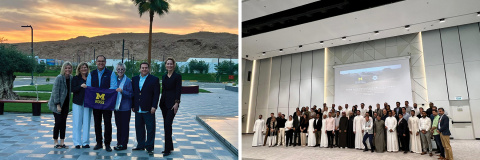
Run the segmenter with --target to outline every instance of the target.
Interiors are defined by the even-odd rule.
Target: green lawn
[[[32,111],[32,104],[28,103],[5,103],[4,110],[6,112],[18,112],[31,113]],[[49,100],[50,98],[51,93],[39,93],[39,100]],[[53,113],[49,110],[48,106],[49,105],[45,103],[41,105],[41,113]],[[16,93],[20,96],[23,97],[36,98],[36,93]],[[72,103],[72,100],[70,100],[70,106],[71,106]],[[71,111],[71,107],[70,108],[70,112]]]
[[[38,86],[38,91],[46,91],[51,92],[53,87],[53,84],[48,84],[46,85],[38,85],[37,88]],[[23,87],[18,87],[12,89],[15,91],[35,91],[35,86],[21,86]]]
[[[35,73],[32,75],[37,76],[53,76],[55,77],[59,75],[60,74],[60,70],[50,70],[46,69],[44,73]],[[19,76],[31,76],[31,73],[30,73],[14,72],[14,75]],[[52,82],[55,79],[51,79]]]

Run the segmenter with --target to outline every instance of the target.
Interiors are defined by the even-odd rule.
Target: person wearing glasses
[[[117,81],[115,73],[109,70],[105,67],[106,63],[106,59],[104,55],[100,55],[96,57],[96,61],[97,69],[91,71],[87,78],[86,83],[87,87],[94,87],[108,89],[117,89]],[[112,110],[107,110],[93,109],[94,122],[96,139],[96,145],[93,150],[97,150],[103,148],[102,141],[103,141],[102,132],[102,116],[103,118],[105,128],[104,139],[105,149],[108,153],[112,151],[110,145],[112,138],[112,126],[111,122],[112,116]]]
[[[125,73],[126,69],[125,64],[120,62],[118,63],[116,68],[117,76],[117,81],[118,87],[116,90],[118,93],[117,99],[114,112],[115,116],[115,121],[117,129],[117,146],[113,148],[116,150],[126,150],[128,142],[129,134],[129,128],[131,115],[132,95],[132,90],[133,92],[132,86],[131,79],[126,76]]]

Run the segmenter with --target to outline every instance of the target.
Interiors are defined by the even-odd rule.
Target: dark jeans
[[[163,117],[164,118],[164,122],[165,140],[165,152],[169,152],[172,150],[174,150],[172,136],[172,126],[175,115],[174,110],[171,109],[161,108]]]
[[[127,147],[129,135],[129,128],[130,124],[131,112],[130,110],[126,111],[115,111],[115,121],[117,129],[117,145],[122,145],[123,147]]]
[[[153,151],[154,149],[155,130],[156,128],[155,118],[155,114],[151,114],[150,112],[146,113],[137,113],[136,111],[135,116],[135,126],[136,136],[138,144],[137,143],[137,148],[144,148],[148,150],[146,151]]]
[[[102,116],[103,118],[104,125],[105,127],[104,139],[104,144],[107,146],[109,146],[112,140],[112,123],[111,125],[112,113],[114,111],[107,110],[103,110],[93,109],[94,122],[96,139],[97,145],[102,145],[102,139],[103,141],[102,134],[102,125],[101,127],[102,121]]]
[[[67,120],[68,112],[63,113],[63,111],[61,114],[53,113],[55,120],[53,135],[53,139],[58,139],[58,135],[60,134],[60,139],[65,139],[66,122]]]
[[[368,137],[371,148],[372,152],[373,150],[373,136],[375,135],[371,134],[365,134],[363,138],[363,141],[362,142],[365,147],[365,150],[368,150],[368,147],[365,141],[366,141]]]
[[[437,148],[439,151],[441,156],[444,157],[445,157],[445,154],[443,145],[441,141],[440,134],[438,135],[434,135],[434,139],[436,143],[437,147]]]
[[[337,130],[335,130],[335,136],[334,134],[335,138],[335,145],[338,146],[339,146],[339,141],[338,143],[339,139],[338,140],[339,136],[339,131]]]
[[[298,129],[297,128],[295,132],[294,130],[294,134],[293,143],[295,145],[300,145],[300,141],[301,143],[300,138],[300,130]]]
[[[330,147],[333,146],[334,135],[333,135],[332,131],[327,131],[328,142],[328,146]]]
[[[292,142],[293,130],[291,129],[287,131],[286,132],[286,143],[285,141],[286,144],[284,145],[288,146],[290,144],[291,146]]]

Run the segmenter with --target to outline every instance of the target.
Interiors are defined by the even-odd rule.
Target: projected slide
[[[405,100],[412,101],[412,96],[411,87],[410,70],[408,58],[399,58],[401,59],[384,60],[374,61],[366,63],[361,63],[335,67],[335,104],[343,104],[347,103],[353,105],[363,103],[374,106],[377,103],[387,102],[393,106],[396,101],[400,101],[402,105]]]

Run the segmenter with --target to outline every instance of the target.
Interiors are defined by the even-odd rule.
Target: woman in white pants
[[[89,73],[89,68],[87,62],[83,62],[78,65],[76,72],[76,76],[73,77],[72,85],[73,99],[72,109],[73,119],[73,141],[76,149],[85,148],[90,148],[89,143],[90,124],[92,112],[92,109],[84,107],[84,97],[86,85],[86,80]]]

